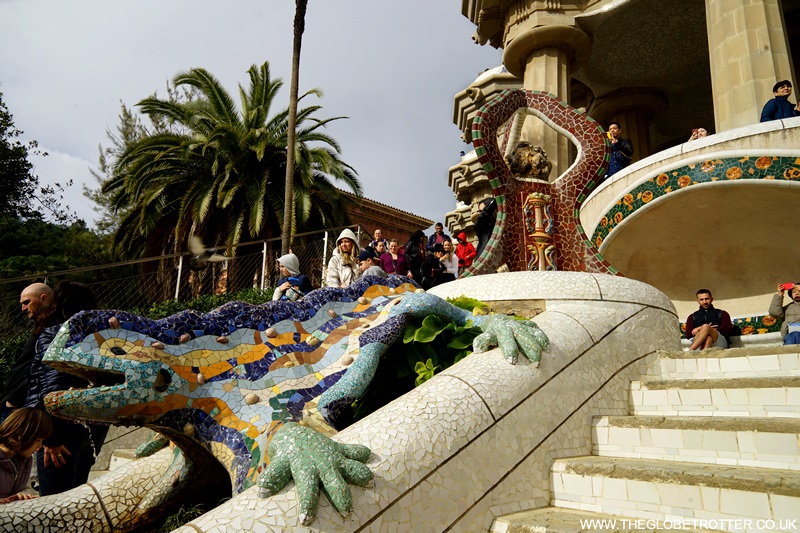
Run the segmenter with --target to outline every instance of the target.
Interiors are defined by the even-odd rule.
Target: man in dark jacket
[[[37,473],[39,480],[39,495],[44,496],[61,493],[86,483],[91,468],[108,432],[109,427],[91,424],[86,425],[52,416],[53,432],[36,455]],[[34,356],[30,366],[28,395],[25,406],[45,410],[44,399],[48,393],[76,388],[85,388],[89,383],[82,378],[53,369],[41,360],[59,329],[61,323],[80,311],[97,307],[95,296],[90,288],[80,283],[61,280],[52,296],[55,303],[53,315],[57,324],[47,328],[39,335]]]
[[[796,106],[787,100],[792,91],[792,83],[788,80],[784,80],[776,83],[773,87],[773,92],[774,98],[766,103],[761,114],[760,122],[764,122],[800,116],[800,104]]]
[[[489,240],[496,221],[496,210],[497,206],[495,198],[487,198],[480,202],[475,222],[475,232],[478,238],[478,245],[476,251],[476,257],[480,256]]]
[[[713,305],[713,298],[709,289],[699,289],[696,294],[699,309],[686,319],[686,339],[692,340],[690,350],[707,349],[713,347],[728,348],[728,337],[733,329],[733,325],[729,314],[725,311],[716,309]]]
[[[633,154],[634,148],[631,140],[620,136],[622,129],[618,122],[611,122],[607,131],[610,145],[610,156],[606,176],[600,181],[602,182],[623,169],[627,167],[631,160]]]
[[[442,244],[446,240],[450,241],[451,239],[449,235],[443,233],[443,224],[439,222],[435,224],[435,231],[432,235],[428,237],[427,245],[426,247],[429,252],[432,252],[435,244]]]
[[[21,407],[25,404],[28,387],[28,376],[35,351],[37,339],[44,328],[50,325],[50,319],[53,309],[53,291],[49,286],[43,283],[34,283],[23,290],[20,296],[21,309],[34,323],[34,330],[28,337],[8,376],[2,396],[2,402],[3,408],[0,423],[15,409]]]

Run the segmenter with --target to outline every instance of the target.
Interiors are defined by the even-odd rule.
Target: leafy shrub
[[[448,303],[467,311],[477,314],[483,314],[488,308],[487,304],[479,300],[462,295],[456,298],[447,298]],[[477,309],[481,312],[476,312]]]
[[[383,355],[375,376],[362,399],[353,403],[352,421],[343,420],[344,425],[357,421],[425,382],[436,374],[458,362],[471,353],[473,339],[482,332],[469,321],[463,327],[435,315],[429,315],[423,318],[408,317],[402,342],[394,343]]]
[[[270,288],[263,290],[252,288],[248,288],[229,294],[205,295],[199,296],[189,301],[168,300],[154,305],[146,309],[138,308],[133,310],[134,313],[154,319],[164,318],[187,309],[191,309],[203,313],[208,312],[226,303],[233,301],[242,301],[250,304],[257,305],[271,301],[274,289]]]
[[[0,340],[0,388],[5,384],[9,373],[15,363],[17,358],[21,352],[28,334],[21,334],[8,337],[4,339]]]
[[[157,531],[157,533],[166,533],[171,532],[181,527],[185,524],[204,514],[207,511],[201,506],[196,505],[192,506],[182,506],[174,513],[168,516],[163,522]]]

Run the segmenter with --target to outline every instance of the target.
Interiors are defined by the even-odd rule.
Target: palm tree
[[[145,135],[125,148],[114,164],[113,177],[103,185],[103,191],[110,193],[113,209],[127,212],[115,237],[115,243],[126,256],[135,257],[183,251],[190,233],[198,234],[209,244],[225,242],[231,252],[238,243],[278,236],[283,225],[286,184],[279,178],[287,173],[288,109],[269,116],[282,80],[271,78],[267,62],[248,70],[250,83],[247,89],[239,85],[240,110],[215,76],[198,67],[175,77],[173,86],[188,89],[188,98],[164,100],[154,97],[144,99],[137,106],[151,121],[172,124],[171,131]],[[296,210],[290,220],[297,230],[346,224],[345,198],[333,184],[338,181],[359,197],[361,190],[355,171],[340,158],[340,146],[323,130],[327,124],[344,117],[315,118],[322,106],[312,105],[298,110],[295,132],[296,140],[290,182]],[[320,90],[310,90],[301,97],[320,96]]]
[[[305,25],[305,15],[307,7],[307,0],[296,0],[296,10],[293,29],[293,52],[288,125],[289,129],[288,139],[288,161],[285,179],[286,187],[284,222],[282,237],[282,254],[287,254],[290,248],[293,234],[290,222],[293,218],[294,213],[293,192],[293,176],[290,170],[294,162],[293,158],[295,143],[294,129],[295,129],[298,100],[299,71],[302,36]]]

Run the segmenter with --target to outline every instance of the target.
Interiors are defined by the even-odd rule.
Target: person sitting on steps
[[[689,350],[706,349],[714,347],[727,348],[729,344],[728,337],[731,333],[733,326],[730,316],[726,311],[716,309],[713,305],[713,297],[709,289],[699,289],[696,294],[699,309],[686,319],[686,338],[693,341]]]
[[[784,345],[800,344],[800,283],[788,284],[780,284],[769,308],[769,315],[783,322],[781,326],[781,333]],[[791,300],[785,307],[783,304],[784,295],[788,289]],[[791,290],[787,287],[792,284]]]

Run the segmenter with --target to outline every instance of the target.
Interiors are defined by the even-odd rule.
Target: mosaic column
[[[796,86],[790,60],[786,34],[784,30],[781,4],[780,0],[705,0],[715,124],[717,132],[758,123],[763,105],[773,97],[772,86],[779,80],[789,79]]]
[[[527,270],[532,271],[552,271],[557,270],[556,247],[554,241],[555,224],[550,204],[551,196],[546,194],[538,193],[530,193],[525,200],[523,215],[526,227],[526,254]]]

